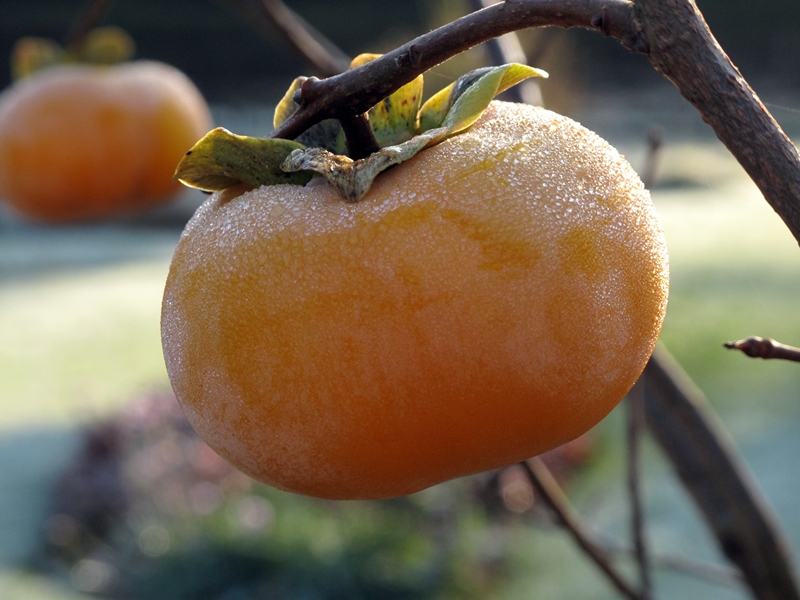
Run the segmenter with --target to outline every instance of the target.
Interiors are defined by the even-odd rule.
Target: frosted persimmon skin
[[[36,220],[55,223],[95,219],[137,211],[163,201],[180,189],[180,185],[172,181],[175,166],[182,156],[212,126],[209,110],[199,91],[183,73],[165,64],[151,61],[138,61],[114,66],[69,65],[48,68],[21,80],[0,95],[0,198],[21,215]]]
[[[642,371],[658,336],[667,303],[668,271],[665,243],[648,194],[629,165],[604,141],[572,121],[540,108],[495,102],[474,127],[380,176],[367,196],[357,203],[343,202],[328,185],[274,187],[214,194],[196,213],[178,243],[163,301],[162,340],[171,383],[192,425],[211,446],[241,470],[273,486],[308,495],[339,499],[385,498],[412,493],[448,479],[510,464],[575,438],[596,424],[618,403]]]

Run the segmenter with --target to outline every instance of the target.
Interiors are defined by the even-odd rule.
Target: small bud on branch
[[[762,338],[754,336],[745,339],[733,342],[727,342],[723,344],[725,348],[740,350],[746,355],[753,358],[772,359],[783,359],[798,362],[800,362],[800,349],[785,345],[768,338]]]

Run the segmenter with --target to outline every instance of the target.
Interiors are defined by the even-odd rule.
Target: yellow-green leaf
[[[256,138],[236,135],[222,128],[216,128],[204,136],[183,158],[178,165],[174,177],[186,185],[208,191],[218,191],[239,183],[245,183],[255,187],[285,183],[304,185],[313,176],[307,172],[287,173],[279,167],[293,150],[305,148],[302,144],[289,140],[269,138]]]
[[[370,62],[382,56],[381,54],[369,53],[362,53],[351,60],[349,70],[353,70]]]
[[[11,55],[11,65],[12,79],[17,80],[23,78],[42,68],[64,62],[65,52],[59,44],[49,39],[33,37],[25,37],[18,40],[13,47]]]
[[[412,139],[416,130],[417,116],[421,103],[423,88],[423,77],[420,75],[369,110],[369,120],[377,141],[381,147],[397,144]],[[312,127],[295,139],[306,146],[323,148],[335,154],[346,154],[346,142],[344,134],[338,121],[331,119],[322,122]],[[284,122],[299,108],[293,97],[307,77],[297,77],[276,107],[273,123],[276,128]],[[381,56],[380,54],[370,54],[366,53],[358,56],[351,61],[350,69],[355,69]]]
[[[433,95],[426,101],[419,111],[418,124],[418,131],[425,131],[441,126],[446,116],[454,101],[453,89],[457,82],[454,82]]]
[[[135,44],[130,35],[120,28],[115,26],[104,26],[93,29],[84,37],[76,48],[70,49],[74,54],[75,59],[80,62],[111,65],[120,63],[132,58],[135,52]]]
[[[308,78],[304,76],[296,78],[292,83],[282,98],[278,103],[275,110],[273,118],[273,127],[276,128],[282,124],[297,110],[298,106],[293,99],[295,93]]]
[[[399,144],[411,139],[416,131],[417,117],[421,102],[423,91],[423,76],[421,75],[396,91],[369,110],[369,121],[378,144],[382,147]],[[350,69],[361,66],[381,56],[380,54],[361,54],[352,61]]]
[[[420,110],[419,129],[423,131],[430,128],[442,126],[448,128],[448,135],[452,135],[467,128],[477,120],[495,96],[522,81],[534,76],[547,77],[548,73],[535,68],[517,63],[513,63],[500,66],[478,69],[462,76],[455,82],[429,99]]]
[[[296,141],[307,147],[321,147],[338,154],[344,154],[346,150],[346,144],[344,134],[338,121],[333,119],[328,119],[317,124],[308,129],[295,139]],[[302,76],[295,79],[276,107],[273,119],[273,124],[276,128],[288,119],[298,109],[298,105],[293,98],[295,93],[308,78]]]
[[[133,39],[121,28],[113,26],[102,26],[91,30],[75,46],[65,49],[53,40],[35,37],[24,37],[17,41],[12,50],[11,57],[12,78],[16,80],[27,76],[43,68],[59,64],[74,63],[84,63],[110,65],[121,63],[133,57],[135,46]]]

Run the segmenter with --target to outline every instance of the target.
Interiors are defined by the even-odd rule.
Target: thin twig
[[[515,0],[500,3],[470,14],[417,38],[365,65],[304,87],[299,109],[279,127],[270,136],[292,139],[313,125],[327,118],[344,118],[363,113],[414,78],[451,57],[489,39],[524,28],[549,25],[590,28],[618,38],[628,49],[646,51],[646,46],[638,35],[633,23],[633,5],[626,0],[585,0],[581,2],[564,2],[560,0]]]
[[[287,6],[280,0],[258,0],[265,9],[272,19],[275,26],[285,39],[291,45],[324,76],[331,76],[349,69],[350,57],[320,32]]]
[[[485,42],[492,65],[499,65],[513,63],[530,64],[516,33],[512,32]],[[543,106],[543,99],[539,83],[534,79],[527,79],[503,92],[500,98],[513,102],[525,103],[536,106]],[[477,11],[492,5],[494,0],[470,0],[470,6],[473,11]]]
[[[88,33],[99,25],[103,17],[112,4],[113,0],[87,0],[81,12],[75,20],[65,38],[65,47],[69,50],[74,50],[79,47]]]
[[[663,145],[664,131],[662,127],[654,126],[649,129],[647,133],[647,154],[644,166],[642,170],[641,177],[642,181],[647,189],[652,189],[656,180],[658,165]]]
[[[735,568],[703,562],[677,555],[656,555],[651,558],[652,564],[662,568],[668,568],[681,573],[692,576],[698,579],[732,587],[739,587],[745,582],[741,571]]]
[[[668,569],[709,582],[732,587],[739,587],[745,582],[741,571],[734,567],[691,558],[681,554],[669,553],[653,553],[650,557],[650,563],[653,568]],[[610,556],[622,556],[635,558],[636,550],[621,544],[616,539],[603,539],[598,541]]]
[[[554,28],[542,28],[537,34],[536,38],[527,44],[526,55],[530,65],[537,65],[541,63],[545,55],[554,44],[559,34],[559,30]]]
[[[330,77],[349,69],[350,58],[332,42],[280,0],[226,0],[227,3],[235,5],[239,10],[248,14],[254,24],[271,37],[277,33],[289,47],[305,60],[316,73],[324,77]]]
[[[645,422],[644,406],[646,381],[639,379],[627,396],[628,418],[627,438],[628,442],[628,487],[631,510],[631,525],[634,550],[639,573],[642,597],[648,600],[652,597],[652,583],[650,569],[649,551],[645,536],[645,519],[643,507],[641,472],[641,443]]]
[[[727,342],[723,344],[725,348],[740,350],[749,357],[767,359],[782,359],[791,361],[800,362],[800,349],[782,344],[772,339],[753,336],[745,339],[733,342]]]
[[[613,585],[622,595],[631,600],[644,600],[643,596],[621,577],[611,563],[605,549],[594,540],[547,467],[541,459],[537,457],[520,462],[534,487],[538,496],[543,500],[556,515],[560,524],[568,530],[582,550],[586,553],[606,576]]]
[[[723,553],[740,569],[755,598],[762,600],[800,600],[800,588],[789,553],[789,546],[767,501],[729,436],[711,409],[702,393],[662,346],[658,345],[644,371],[648,387],[645,409],[648,428],[674,467],[678,476],[702,513],[715,536]]]

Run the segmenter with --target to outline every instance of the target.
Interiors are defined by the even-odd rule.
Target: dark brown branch
[[[766,500],[721,424],[708,406],[704,396],[662,346],[658,346],[645,369],[644,376],[648,384],[648,393],[645,405],[647,424],[714,533],[722,551],[741,571],[755,598],[762,600],[800,600],[800,590],[789,555],[789,547]]]
[[[65,39],[65,47],[69,50],[75,51],[81,44],[88,33],[99,25],[103,17],[112,4],[113,0],[88,0],[73,24]]]
[[[507,0],[466,16],[414,40],[360,68],[308,86],[300,109],[273,133],[273,137],[294,138],[312,125],[326,118],[346,118],[360,114],[418,75],[449,58],[480,43],[518,29],[541,26],[580,27],[593,29],[616,38],[628,49],[647,54],[656,69],[670,79],[695,107],[745,169],[795,237],[800,242],[800,154],[716,42],[692,0],[637,0],[635,5],[625,0],[587,0],[580,2],[557,0]]]
[[[800,362],[800,349],[782,344],[774,340],[767,338],[761,338],[756,336],[737,341],[724,343],[724,347],[741,351],[749,357],[767,359],[783,359],[798,362]]]
[[[227,2],[236,6],[239,10],[248,14],[254,24],[269,35],[278,34],[288,46],[307,62],[318,75],[328,77],[341,73],[349,68],[350,58],[333,43],[280,0],[227,0]]]
[[[341,119],[361,114],[414,78],[451,57],[489,39],[524,28],[549,25],[590,28],[620,39],[625,46],[635,51],[646,51],[646,46],[634,27],[633,18],[633,5],[625,0],[583,0],[579,2],[565,2],[561,0],[508,0],[468,15],[413,40],[378,59],[358,68],[304,87],[300,109],[274,131],[270,136],[292,139],[313,125],[327,118]]]
[[[686,99],[692,103],[760,189],[767,201],[781,217],[796,239],[800,242],[800,154],[723,51],[714,38],[693,0],[635,0],[636,19],[649,46],[649,57],[655,69],[672,81]]]
[[[650,573],[650,565],[649,552],[645,537],[645,520],[643,507],[641,473],[641,444],[642,434],[645,427],[645,418],[644,407],[646,382],[641,378],[629,393],[626,400],[628,409],[628,486],[631,509],[631,519],[633,543],[642,591],[642,597],[647,600],[651,598],[652,583]]]
[[[587,531],[576,512],[545,464],[540,458],[536,457],[520,463],[534,487],[537,494],[557,516],[560,524],[568,530],[579,546],[600,569],[619,592],[625,597],[631,600],[645,600],[638,592],[618,574],[609,559],[607,552],[593,539],[591,534]]]

